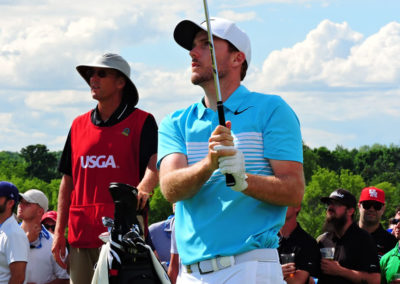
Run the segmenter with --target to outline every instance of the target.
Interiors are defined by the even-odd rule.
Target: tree
[[[312,174],[313,176],[314,171],[318,169],[318,155],[309,147],[303,143],[303,167],[306,184],[310,181]]]
[[[355,172],[360,174],[364,179],[367,183],[374,184],[386,181],[391,183],[396,184],[400,183],[400,147],[392,145],[389,147],[383,145],[375,144],[371,147],[367,146],[361,147],[359,153],[355,157],[354,168]]]
[[[382,220],[383,225],[386,229],[388,226],[388,222],[389,218],[394,216],[395,214],[395,208],[400,205],[400,187],[395,188],[397,187],[388,182],[383,182],[373,185],[374,186],[383,190],[385,193],[385,204],[386,208],[381,220]]]
[[[55,154],[50,152],[45,145],[39,144],[34,145],[30,145],[25,148],[21,148],[21,155],[27,163],[26,171],[28,177],[35,177],[47,182],[50,182],[52,179],[60,177],[57,171],[57,164],[58,162]]]
[[[4,151],[0,152],[0,173],[6,177],[6,179],[11,177],[12,176],[25,176],[26,170],[26,164],[23,158],[21,158],[19,154],[13,152]]]
[[[354,168],[354,159],[355,155],[359,152],[355,149],[354,149],[350,151],[342,146],[338,145],[332,153],[332,155],[334,162],[332,170],[336,171],[338,174],[342,169],[346,169],[353,170]]]
[[[163,220],[165,220],[168,216],[172,214],[172,207],[171,203],[166,200],[162,194],[160,188],[158,187],[154,189],[154,193],[152,197],[151,196],[150,206],[149,221],[149,225],[156,222]]]

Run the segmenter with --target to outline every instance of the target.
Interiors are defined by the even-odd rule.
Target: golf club
[[[217,100],[217,109],[219,121],[219,124],[225,126],[225,119],[222,99],[220,87],[218,73],[216,58],[214,48],[213,38],[210,24],[208,8],[207,1],[203,0],[204,5],[205,15],[207,26],[207,30],[209,42],[209,46],[211,54],[212,64],[212,68]],[[230,174],[226,174],[226,186],[235,186],[235,181],[234,177]]]

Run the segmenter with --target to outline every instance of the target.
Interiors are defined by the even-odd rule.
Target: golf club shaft
[[[213,38],[209,16],[207,0],[203,0],[206,20],[208,37],[212,63],[212,68],[214,81],[215,89],[217,100],[217,109],[219,121],[219,124],[225,126],[225,118],[224,114],[222,98],[219,81],[217,65],[214,47]],[[230,174],[226,174],[226,186],[235,186],[235,181],[234,177]]]

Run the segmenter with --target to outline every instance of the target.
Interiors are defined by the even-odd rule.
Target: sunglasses
[[[397,225],[400,221],[400,219],[393,218],[395,219],[390,220],[390,224]]]
[[[97,74],[98,77],[103,78],[108,77],[106,76],[110,73],[106,70],[102,69],[95,71],[97,70],[92,69],[88,69],[86,72],[87,79],[88,78],[90,78]]]
[[[43,224],[44,226],[47,230],[51,230],[54,231],[55,229],[55,225]]]
[[[375,210],[380,211],[383,206],[383,204],[378,202],[372,201],[366,201],[361,203],[363,208],[366,210],[370,209],[371,207],[372,206]]]

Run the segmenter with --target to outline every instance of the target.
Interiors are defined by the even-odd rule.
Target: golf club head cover
[[[136,215],[137,197],[137,192],[138,192],[136,188],[127,184],[112,182],[109,186],[109,191],[111,195],[114,202],[115,207],[114,212],[114,224],[113,229],[118,234],[125,235],[133,227],[131,226],[135,224],[140,226],[139,222]]]
[[[235,155],[231,156],[227,156],[219,157],[218,162],[219,160],[219,168],[222,174],[230,174],[234,177],[235,181],[235,185],[230,187],[232,190],[240,192],[244,190],[248,187],[247,179],[245,167],[245,161],[243,153],[237,149],[233,146],[228,146],[218,145],[214,147],[214,150],[234,150],[236,151]]]

